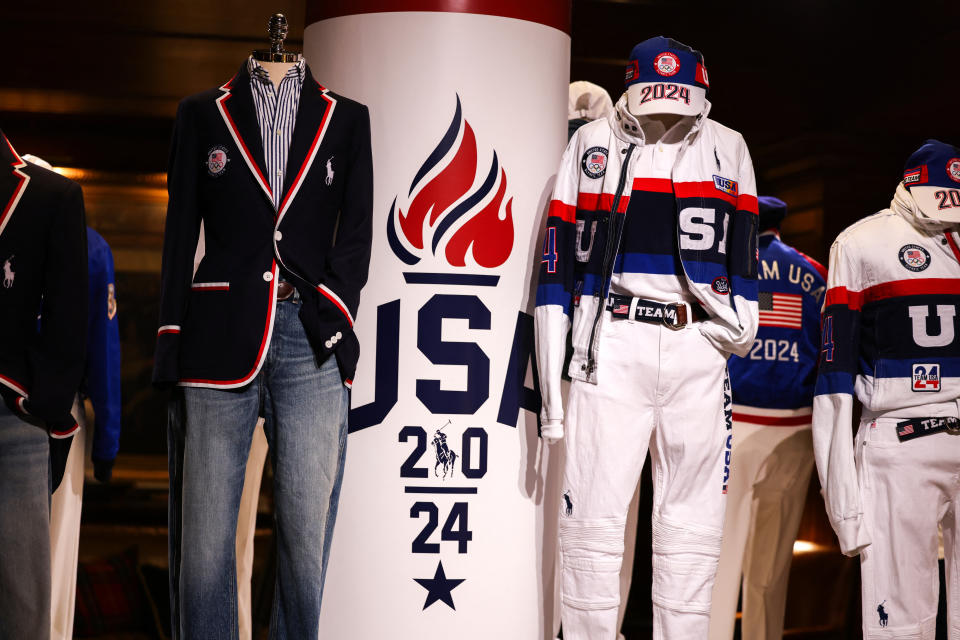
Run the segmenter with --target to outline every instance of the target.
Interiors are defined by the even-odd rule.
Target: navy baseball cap
[[[760,196],[758,199],[759,215],[759,230],[762,231],[773,228],[779,228],[783,220],[787,214],[787,206],[785,202],[775,197],[769,196]]]
[[[903,184],[911,194],[922,212],[930,218],[953,222],[960,222],[960,148],[935,140],[929,139],[908,158],[903,174]]]
[[[697,115],[703,110],[709,85],[703,56],[699,51],[670,38],[659,36],[644,41],[636,45],[631,52],[625,75],[629,111],[636,115],[655,113],[674,113],[684,115]]]

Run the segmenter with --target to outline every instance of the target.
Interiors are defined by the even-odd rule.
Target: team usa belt
[[[607,309],[613,317],[622,318],[632,318],[633,320],[655,324],[662,324],[667,327],[676,330],[681,329],[691,322],[706,320],[709,316],[699,304],[682,302],[661,303],[634,297],[610,294],[607,303]]]
[[[960,418],[950,416],[948,417],[920,417],[896,423],[896,427],[898,439],[902,442],[916,438],[946,431],[956,434],[960,432]]]

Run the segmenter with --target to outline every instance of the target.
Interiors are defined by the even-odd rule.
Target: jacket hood
[[[957,223],[941,221],[927,216],[918,205],[909,190],[905,187],[904,183],[900,181],[890,205],[890,209],[906,218],[916,228],[929,232],[940,232],[948,228],[957,227]]]

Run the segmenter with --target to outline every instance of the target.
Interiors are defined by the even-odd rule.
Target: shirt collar
[[[272,84],[268,72],[253,56],[249,56],[247,67],[248,72],[251,77],[263,82]],[[291,77],[297,77],[298,82],[302,83],[304,78],[305,70],[305,60],[301,55],[297,62],[287,70],[284,79]]]

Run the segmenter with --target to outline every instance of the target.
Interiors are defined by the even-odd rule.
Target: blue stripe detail
[[[536,298],[536,306],[559,305],[563,308],[565,315],[571,316],[570,312],[572,299],[571,293],[564,288],[562,284],[542,284],[537,287]]]
[[[499,276],[494,275],[451,273],[434,273],[412,272],[403,272],[404,280],[409,284],[430,284],[453,285],[482,286],[496,287],[499,281]]]
[[[940,366],[940,377],[960,377],[960,357],[939,357],[935,356],[929,357],[918,356],[910,359],[887,359],[883,358],[877,359],[874,363],[873,375],[878,378],[912,378],[912,368],[914,364],[932,363]]]
[[[671,275],[683,276],[683,269],[678,256],[667,254],[624,253],[617,256],[614,269],[616,273]]]
[[[390,212],[387,218],[387,237],[389,245],[397,257],[407,265],[414,265],[420,261],[420,258],[407,251],[403,246],[398,236],[395,228],[396,222],[394,215],[396,202],[396,197],[391,206]]]
[[[844,372],[829,372],[827,373],[820,373],[817,378],[815,389],[815,395],[842,394],[852,395],[854,391],[854,378],[851,374]]]
[[[436,148],[433,151],[418,171],[412,181],[408,195],[409,196],[422,178],[445,157],[454,144],[460,128],[461,114],[461,102],[457,94],[457,103],[454,117],[447,131]]]

